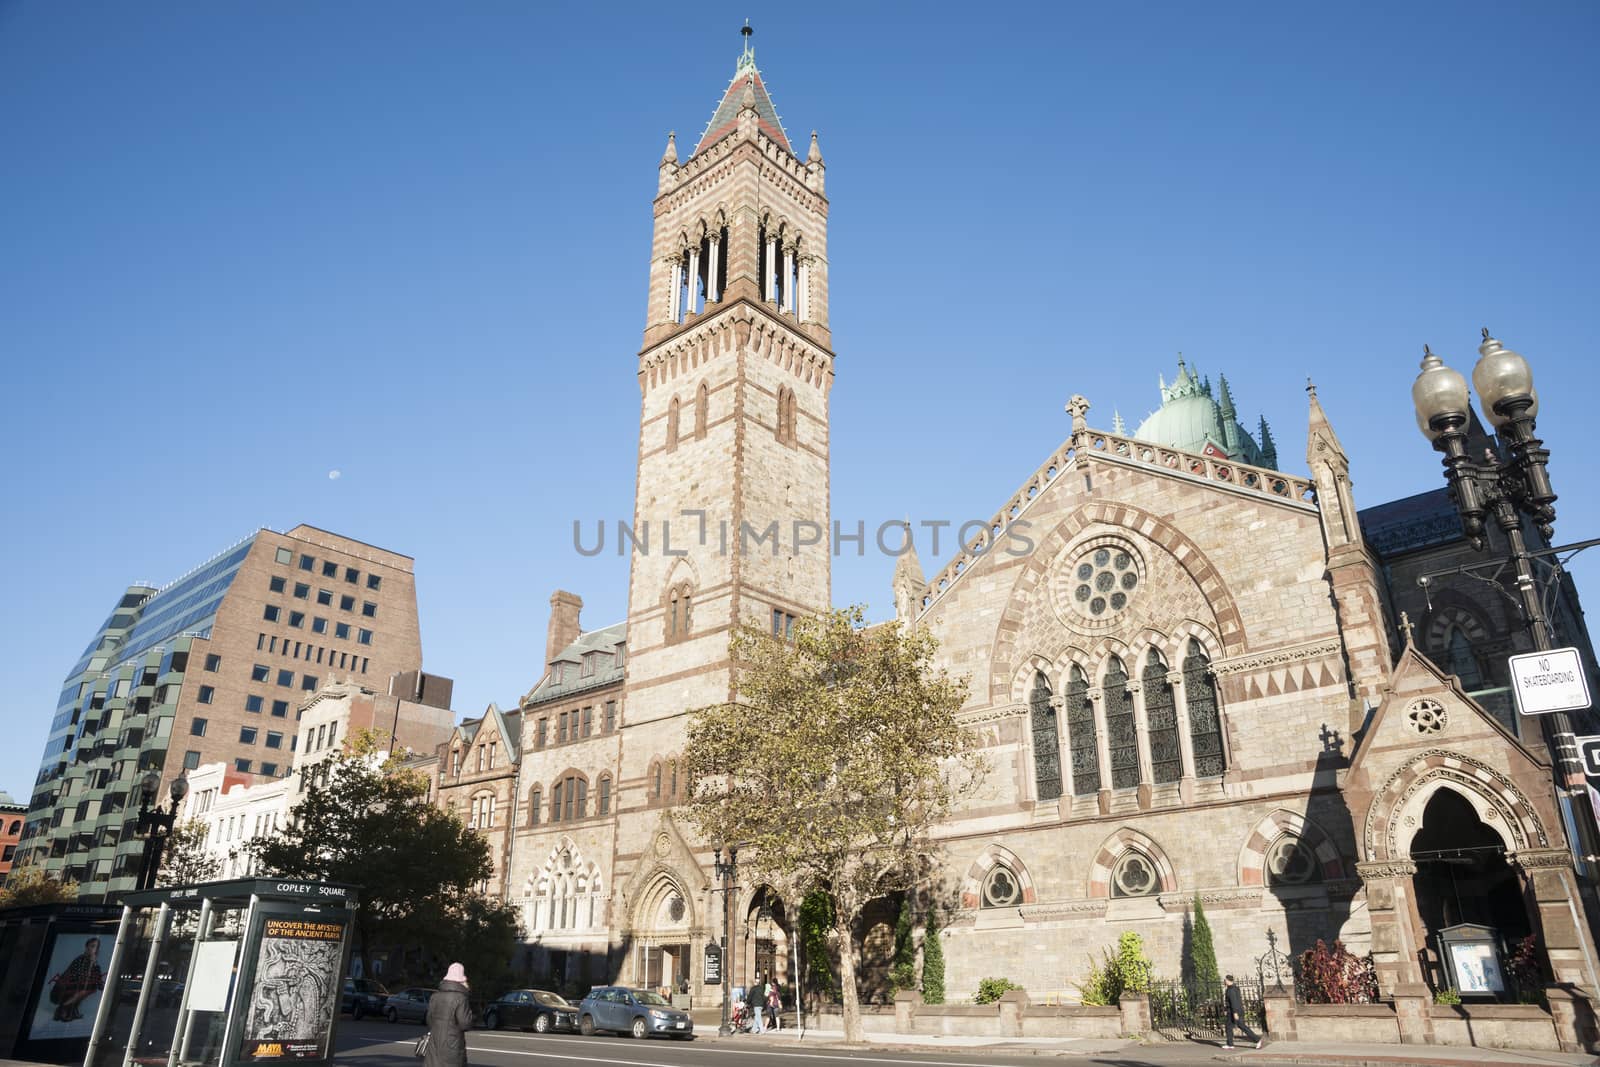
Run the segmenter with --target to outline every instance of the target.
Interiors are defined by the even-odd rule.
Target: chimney
[[[580,614],[582,606],[582,599],[574,593],[558,590],[551,596],[551,608],[547,636],[546,665],[553,661],[559,653],[580,636]]]

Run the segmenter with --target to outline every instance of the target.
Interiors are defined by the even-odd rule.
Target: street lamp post
[[[154,887],[167,838],[171,836],[180,803],[188,792],[188,782],[183,772],[169,786],[170,802],[166,810],[155,804],[160,782],[160,772],[151,768],[141,781],[141,804],[135,831],[145,838],[136,890],[143,891]]]
[[[729,970],[732,960],[732,928],[733,894],[736,889],[737,869],[737,846],[730,845],[727,849],[727,859],[724,863],[721,848],[714,850],[714,873],[721,885],[720,892],[724,893],[724,935],[722,949],[722,992],[719,1034],[725,1036],[732,1033],[731,1014],[731,976]]]
[[[1480,459],[1466,453],[1470,405],[1466,379],[1427,348],[1412,390],[1418,426],[1443,458],[1444,474],[1468,540],[1481,552],[1485,546],[1486,521],[1492,520],[1508,540],[1519,600],[1537,651],[1553,648],[1551,627],[1542,604],[1522,526],[1523,515],[1532,520],[1547,540],[1553,535],[1555,493],[1546,468],[1549,454],[1535,432],[1539,401],[1528,362],[1484,331],[1471,381],[1486,416],[1511,453],[1503,463],[1490,452]],[[1564,712],[1541,715],[1544,736],[1551,755],[1558,800],[1564,798],[1577,834],[1571,845],[1577,871],[1588,873],[1600,856],[1600,839],[1569,717]]]

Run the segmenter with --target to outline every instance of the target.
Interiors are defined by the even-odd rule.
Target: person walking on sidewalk
[[[1225,984],[1224,999],[1224,1017],[1225,1043],[1221,1046],[1225,1050],[1234,1049],[1233,1032],[1236,1026],[1247,1039],[1254,1041],[1255,1048],[1261,1049],[1263,1040],[1245,1023],[1242,995],[1235,982],[1233,975],[1229,974],[1224,977]]]
[[[472,1027],[473,1017],[469,1004],[469,989],[463,965],[457,962],[450,965],[444,979],[429,1000],[426,1015],[429,1038],[424,1059],[424,1067],[467,1067],[467,1054],[465,1032]]]
[[[763,1016],[766,1002],[766,987],[760,972],[756,971],[755,980],[751,990],[747,993],[746,1000],[751,1012],[753,1023],[753,1032],[759,1034],[765,1031]]]

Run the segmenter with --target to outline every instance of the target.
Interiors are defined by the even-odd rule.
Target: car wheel
[[[583,1036],[593,1036],[596,1030],[592,1016],[585,1014],[580,1019],[579,1029]]]
[[[647,1037],[648,1033],[648,1026],[646,1020],[642,1017],[638,1017],[633,1020],[631,1028],[631,1036],[635,1039],[643,1039]]]
[[[390,1008],[386,1011],[386,1018],[391,1024],[395,1024],[399,1022],[399,1014],[397,1010],[398,1009]]]
[[[548,1033],[551,1027],[551,1020],[549,1015],[540,1013],[536,1018],[534,1025],[534,1030],[538,1033]]]
[[[484,1024],[486,1029],[491,1030],[497,1030],[499,1025],[499,1019],[497,1013],[493,1011],[488,1011],[484,1017]]]

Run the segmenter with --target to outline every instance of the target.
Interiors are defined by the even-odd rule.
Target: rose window
[[[986,908],[996,908],[1014,906],[1022,902],[1022,890],[1015,874],[1005,866],[996,865],[988,874],[983,884],[982,893],[982,906]]]
[[[1092,549],[1079,558],[1070,571],[1071,600],[1077,610],[1092,619],[1105,619],[1120,613],[1126,608],[1141,579],[1135,559],[1131,553],[1114,545],[1106,545]]]
[[[1142,897],[1156,894],[1159,889],[1159,881],[1154,864],[1141,853],[1129,851],[1118,861],[1112,872],[1111,887],[1113,897]]]
[[[1406,720],[1413,730],[1422,735],[1436,734],[1443,729],[1447,721],[1447,715],[1443,705],[1434,700],[1424,699],[1413,702],[1407,709]]]
[[[1269,852],[1265,865],[1270,884],[1279,885],[1301,884],[1315,879],[1317,869],[1314,853],[1301,841],[1293,837],[1285,837],[1276,843]]]

